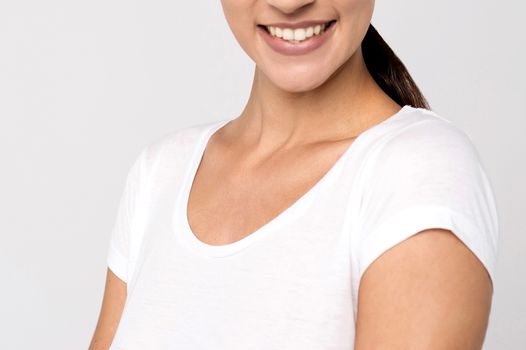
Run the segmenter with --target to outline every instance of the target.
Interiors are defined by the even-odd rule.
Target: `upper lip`
[[[263,24],[260,24],[264,26],[269,26],[283,28],[292,28],[290,29],[303,28],[318,25],[320,25],[331,21],[333,20],[304,20],[306,21],[302,21],[293,23],[280,22]]]

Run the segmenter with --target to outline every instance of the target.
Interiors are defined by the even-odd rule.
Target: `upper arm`
[[[134,255],[137,251],[137,246],[140,242],[144,206],[147,204],[144,192],[146,172],[153,156],[149,151],[151,147],[145,146],[135,159],[128,171],[124,187],[122,191],[114,224],[110,237],[106,258],[107,266],[105,289],[98,321],[89,350],[100,350],[109,348],[119,324],[127,296],[127,287],[133,268]]]
[[[487,326],[491,305],[492,283],[487,271],[477,258],[451,231],[442,229],[427,229],[403,241],[387,251],[372,263],[364,273],[360,284],[356,331],[355,350],[379,349],[460,350],[481,349]]]
[[[498,225],[496,205],[491,185],[474,147],[467,135],[447,124],[436,122],[423,122],[407,128],[386,142],[371,160],[363,178],[367,180],[364,185],[357,233],[352,242],[357,288],[355,299],[357,310],[356,349],[480,349],[483,340],[490,311],[498,243]]]
[[[105,350],[109,349],[120,321],[121,316],[123,311],[127,295],[127,286],[125,282],[118,277],[108,268],[107,269],[106,280],[104,293],[98,321],[88,350]]]

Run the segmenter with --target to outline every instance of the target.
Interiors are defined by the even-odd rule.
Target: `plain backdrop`
[[[143,146],[182,127],[238,115],[248,97],[254,67],[229,30],[219,1],[105,0],[80,1],[62,0],[0,0],[0,238],[0,349],[87,349],[98,317],[106,272],[106,253],[119,199],[130,164]],[[484,349],[526,349],[526,241],[525,227],[526,170],[526,80],[525,3],[518,1],[456,0],[430,1],[378,1],[372,22],[407,67],[435,111],[465,130],[477,147],[497,196],[501,231],[499,258],[492,310]]]

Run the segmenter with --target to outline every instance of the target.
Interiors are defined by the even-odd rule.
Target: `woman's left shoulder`
[[[440,161],[451,163],[456,159],[460,162],[480,162],[480,156],[471,137],[467,131],[461,128],[448,118],[431,110],[420,108],[412,108],[404,123],[391,133],[385,136],[377,152],[378,161],[385,164],[401,162],[408,165],[413,162],[424,164]]]
[[[374,153],[370,156],[362,174],[359,217],[360,239],[364,242],[360,249],[360,276],[370,263],[386,250],[417,232],[430,228],[447,228],[454,232],[475,254],[484,263],[492,278],[495,272],[499,232],[499,216],[492,184],[479,157],[477,150],[468,134],[449,120],[435,113],[422,110],[415,110],[399,119],[396,126],[383,136],[379,147],[375,147]]]

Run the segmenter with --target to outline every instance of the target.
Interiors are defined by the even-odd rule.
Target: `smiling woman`
[[[374,0],[222,0],[224,14],[237,42],[256,64],[250,97],[241,115],[179,129],[147,145],[137,157],[128,174],[110,241],[106,287],[102,308],[90,349],[303,349],[481,349],[490,310],[498,240],[498,221],[492,187],[469,136],[450,121],[432,111],[405,67],[371,24]]]

